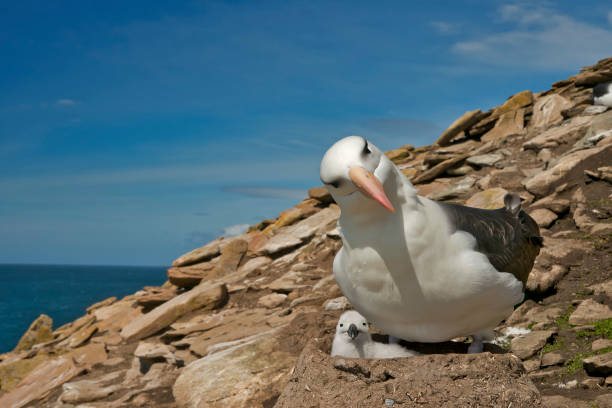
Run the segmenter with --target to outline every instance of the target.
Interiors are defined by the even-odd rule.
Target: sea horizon
[[[43,313],[53,318],[53,330],[85,314],[88,306],[115,295],[119,299],[135,292],[146,286],[159,286],[167,280],[165,271],[169,266],[125,265],[95,265],[31,263],[0,263],[0,316],[4,317],[0,322],[0,354],[12,350],[33,321]]]

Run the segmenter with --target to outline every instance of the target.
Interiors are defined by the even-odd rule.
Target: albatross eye
[[[341,323],[338,325],[341,327],[343,327],[343,324]]]
[[[364,326],[366,326],[366,323],[364,322],[361,324]]]
[[[362,155],[366,155],[371,153],[371,151],[368,146],[368,142],[366,140],[364,147],[362,151]]]

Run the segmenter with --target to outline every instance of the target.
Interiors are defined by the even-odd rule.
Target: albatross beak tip
[[[357,188],[366,196],[373,199],[392,213],[395,213],[394,208],[385,193],[382,183],[370,172],[361,167],[356,166],[349,169],[349,176]]]

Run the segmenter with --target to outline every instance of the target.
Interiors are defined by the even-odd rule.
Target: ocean
[[[14,265],[0,264],[0,353],[12,350],[34,319],[43,313],[49,315],[53,320],[54,329],[83,315],[89,305],[113,296],[119,298],[135,292],[145,286],[157,286],[165,283],[167,267],[160,266],[150,267],[51,265]]]

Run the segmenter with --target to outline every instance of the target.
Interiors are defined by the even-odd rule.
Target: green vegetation
[[[574,327],[568,322],[570,316],[576,308],[572,305],[569,305],[567,311],[556,319],[556,323],[559,328],[568,329],[572,327]]]
[[[605,354],[612,351],[612,347],[607,347],[597,351],[591,351],[583,353],[580,353],[569,359],[565,362],[565,371],[564,375],[570,375],[575,373],[579,370],[583,368],[582,360],[595,355]]]
[[[552,344],[546,344],[542,349],[542,353],[546,353],[557,350],[564,349],[566,348],[565,343],[563,338],[561,338],[557,337]]]
[[[596,322],[594,326],[593,330],[586,330],[576,333],[576,338],[588,338],[596,336],[601,336],[608,339],[612,340],[612,318],[606,319]]]

